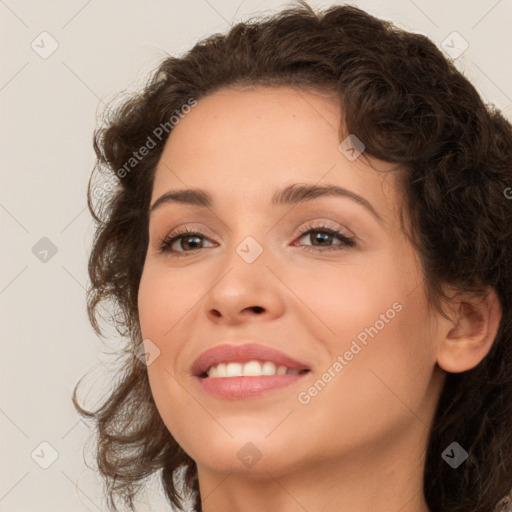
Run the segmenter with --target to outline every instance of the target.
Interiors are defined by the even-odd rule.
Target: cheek
[[[324,420],[332,426],[348,426],[354,421],[363,421],[370,417],[379,419],[370,429],[376,432],[380,429],[384,430],[402,419],[409,420],[414,417],[407,407],[417,411],[429,396],[432,377],[435,366],[434,346],[436,341],[432,332],[428,303],[424,293],[420,274],[413,258],[398,258],[384,255],[364,270],[342,269],[338,273],[332,272],[329,278],[317,276],[318,281],[309,280],[311,310],[318,311],[322,321],[331,331],[331,335],[323,338],[329,354],[330,364],[320,369],[318,377],[337,361],[339,356],[343,357],[342,369],[338,366],[330,371],[337,376],[324,386],[319,382],[320,392],[310,405],[326,412],[330,418]]]
[[[172,388],[173,377],[175,373],[176,359],[181,349],[179,344],[183,342],[175,334],[180,321],[186,314],[186,300],[181,296],[171,292],[176,286],[170,287],[169,278],[162,272],[158,273],[146,267],[141,278],[138,295],[138,302],[139,320],[142,336],[148,349],[157,355],[147,367],[148,373],[153,394],[156,403],[159,408],[161,403],[169,403],[169,392]]]
[[[403,308],[377,333],[369,328],[365,345],[355,337],[331,347],[331,360],[333,364],[341,355],[344,362],[341,370],[331,367],[332,378],[328,373],[329,367],[323,368],[319,373],[301,398],[310,400],[306,405],[299,406],[296,417],[302,417],[306,425],[313,417],[321,430],[324,438],[333,440],[329,446],[320,446],[318,451],[325,450],[326,457],[331,451],[359,450],[374,443],[389,443],[391,439],[398,438],[412,426],[421,429],[428,423],[432,409],[434,360],[429,347],[431,340],[427,337],[428,326],[420,320],[420,305],[402,300]],[[308,437],[304,432],[304,439],[296,441],[307,443]],[[354,326],[352,330],[357,333],[358,327]]]
[[[347,411],[360,420],[371,418],[375,419],[375,423],[371,428],[375,431],[385,431],[400,422],[415,421],[413,411],[420,411],[430,396],[432,379],[436,361],[433,349],[434,341],[430,334],[430,327],[425,304],[419,293],[403,297],[394,303],[397,308],[385,309],[387,302],[373,313],[384,313],[384,321],[374,314],[368,316],[363,328],[356,324],[351,327],[353,334],[340,344],[344,349],[336,351],[347,362],[326,399],[325,407],[328,402],[343,404],[343,409],[338,416],[338,420],[344,422],[341,418]]]
[[[139,320],[143,339],[152,341],[158,352],[158,356],[147,368],[152,395],[159,413],[167,428],[187,453],[192,454],[194,443],[188,443],[191,432],[191,421],[185,421],[184,411],[196,411],[197,403],[186,390],[187,383],[178,363],[186,347],[187,339],[183,332],[193,332],[191,309],[204,294],[204,290],[190,286],[190,277],[185,278],[183,274],[163,269],[155,265],[150,265],[145,267],[141,278],[138,295]],[[201,410],[195,414],[200,415]]]
[[[178,323],[182,321],[192,306],[198,302],[201,296],[201,290],[190,285],[191,279],[180,277],[179,271],[174,273],[156,265],[145,266],[141,279],[138,294],[138,306],[140,326],[144,337],[162,341],[170,337]]]
[[[314,274],[305,275],[299,280],[294,280],[294,293],[303,299],[312,313],[301,317],[301,322],[311,322],[310,329],[316,335],[325,330],[326,336],[322,336],[331,351],[334,347],[337,352],[349,349],[353,339],[359,338],[361,342],[372,338],[372,334],[389,330],[389,326],[400,316],[404,300],[412,285],[404,281],[404,276],[396,275],[393,268],[385,265],[385,257],[377,264],[355,266],[319,267]]]

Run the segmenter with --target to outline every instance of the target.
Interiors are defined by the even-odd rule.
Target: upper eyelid
[[[347,225],[334,218],[338,216],[343,217],[346,213],[333,211],[329,212],[324,209],[317,211],[315,210],[307,212],[297,212],[302,217],[306,214],[311,219],[307,220],[302,219],[299,223],[295,223],[291,230],[295,231],[302,225],[306,223],[332,223],[336,229],[343,229],[350,231]],[[170,233],[185,226],[189,227],[193,225],[195,226],[190,229],[206,230],[211,232],[211,229],[205,226],[201,221],[197,222],[192,221],[187,223],[186,221],[181,223],[172,230],[167,231]],[[231,234],[233,230],[228,227],[225,222],[217,218],[214,223],[217,224],[218,219],[218,224],[226,228]],[[152,225],[155,226],[155,230],[160,230],[156,226],[160,224],[155,221],[152,223],[150,220],[149,225],[150,230]],[[272,225],[271,230],[273,230],[283,222],[279,221]],[[201,225],[200,229],[195,227],[196,224]]]
[[[323,228],[339,231],[348,237],[355,237],[355,234],[345,226],[336,221],[325,218],[320,218],[315,220],[303,221],[293,227],[292,231],[298,234],[303,234],[309,230],[313,229],[315,230],[319,230]],[[166,231],[167,234],[163,235],[162,238],[166,238],[172,236],[177,236],[181,234],[195,233],[196,232],[202,235],[215,237],[215,234],[211,235],[207,233],[212,231],[204,226],[197,227],[192,223],[183,223],[171,230]]]

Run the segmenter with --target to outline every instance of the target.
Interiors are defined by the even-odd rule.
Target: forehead
[[[390,188],[386,181],[392,164],[360,157],[352,161],[338,148],[343,137],[342,112],[338,100],[328,93],[285,86],[275,87],[258,87],[238,89],[223,89],[200,99],[197,104],[175,127],[168,138],[156,170],[152,201],[169,190],[193,187],[206,189],[221,203],[233,203],[239,201],[240,208],[250,203],[269,202],[275,191],[293,183],[334,184],[345,187],[364,197],[378,209],[385,210],[389,208]]]

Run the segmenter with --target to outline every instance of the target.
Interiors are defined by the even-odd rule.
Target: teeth
[[[251,361],[244,364],[242,372],[243,376],[258,376],[262,375],[262,366],[259,362],[255,361]]]
[[[263,363],[262,368],[262,374],[265,375],[275,375],[277,370],[276,365],[272,362],[268,362],[268,361]]]
[[[244,363],[238,363],[234,362],[226,363],[221,363],[216,366],[212,366],[207,372],[208,377],[233,377],[246,376],[279,375],[295,375],[299,374],[299,370],[295,370],[289,369],[285,366],[276,366],[273,362],[267,361],[262,363],[258,361],[254,360]]]
[[[243,374],[243,365],[240,363],[228,363],[226,367],[226,377],[231,377],[242,376]],[[220,376],[222,375],[217,375]]]

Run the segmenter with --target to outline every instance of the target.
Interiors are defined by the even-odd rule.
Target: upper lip
[[[210,368],[224,362],[236,362],[243,363],[254,360],[265,361],[270,361],[278,366],[282,365],[290,369],[294,369],[301,370],[310,368],[305,364],[296,360],[280,351],[270,347],[254,343],[248,343],[235,345],[226,343],[216,346],[206,350],[201,353],[194,362],[191,369],[193,375],[197,376],[201,376]]]

